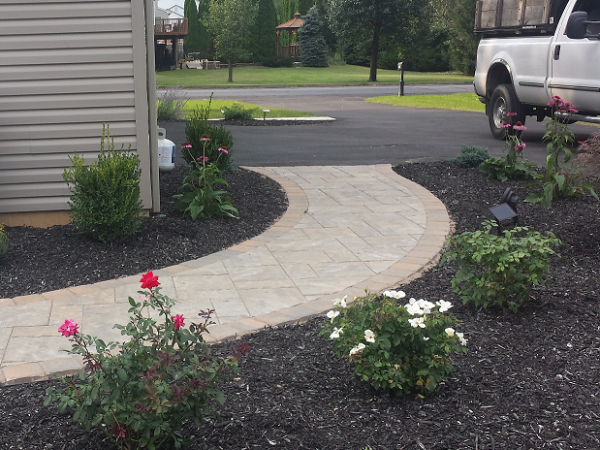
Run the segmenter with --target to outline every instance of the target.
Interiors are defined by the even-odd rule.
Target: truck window
[[[588,20],[593,21],[600,21],[600,2],[597,0],[581,0],[577,2],[574,11],[582,11],[588,13]],[[593,24],[588,26],[588,32],[591,34],[600,34],[600,25]]]

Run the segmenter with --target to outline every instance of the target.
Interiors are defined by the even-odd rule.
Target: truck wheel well
[[[489,100],[494,90],[498,85],[503,84],[512,84],[512,78],[507,68],[504,64],[500,63],[496,63],[488,70],[488,79],[486,85],[486,95]]]

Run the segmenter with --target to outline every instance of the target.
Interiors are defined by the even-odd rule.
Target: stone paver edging
[[[446,235],[450,233],[450,221],[444,205],[425,189],[393,172],[390,165],[320,168],[254,168],[250,169],[276,180],[287,192],[289,206],[282,218],[261,235],[210,256],[155,271],[164,282],[164,293],[181,299],[183,309],[206,305],[215,307],[220,323],[211,327],[206,339],[210,342],[235,339],[263,328],[303,321],[332,309],[332,300],[347,295],[350,299],[364,294],[365,287],[375,293],[406,283],[437,261]],[[72,318],[80,323],[86,334],[107,333],[112,314],[116,319],[126,306],[126,296],[136,294],[139,275],[41,294],[0,300],[0,384],[13,384],[44,379],[51,374],[62,375],[76,372],[82,365],[81,359],[65,355],[57,358],[57,349],[70,347],[68,341],[57,333],[58,325],[66,318]],[[188,300],[200,288],[209,300]],[[278,308],[264,298],[280,298],[284,306]],[[204,284],[217,283],[215,290],[197,284],[201,279]],[[220,297],[223,292],[230,292],[234,297],[224,299]],[[403,222],[393,226],[400,218]]]

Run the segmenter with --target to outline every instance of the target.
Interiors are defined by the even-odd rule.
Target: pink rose
[[[64,336],[69,337],[78,333],[79,332],[78,327],[78,325],[74,320],[68,319],[59,327],[58,331]]]
[[[183,315],[176,315],[172,317],[174,324],[175,331],[185,326],[184,322],[184,318]]]

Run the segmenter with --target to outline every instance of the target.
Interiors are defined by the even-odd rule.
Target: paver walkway
[[[290,205],[284,216],[262,235],[207,257],[155,271],[159,278],[163,293],[177,300],[173,312],[192,318],[202,309],[215,309],[217,324],[211,327],[207,340],[213,341],[237,337],[262,328],[301,320],[329,310],[333,299],[346,295],[350,298],[364,294],[364,288],[377,292],[404,283],[435,260],[449,231],[449,220],[445,206],[424,188],[395,174],[389,165],[372,166],[251,168],[280,182],[287,193]],[[15,383],[42,379],[53,373],[71,373],[81,367],[81,361],[61,351],[70,347],[70,342],[58,333],[58,326],[68,318],[78,322],[82,333],[96,335],[106,340],[119,340],[122,335],[112,325],[128,321],[128,296],[136,296],[140,286],[139,275],[41,294],[0,300],[0,383]]]

